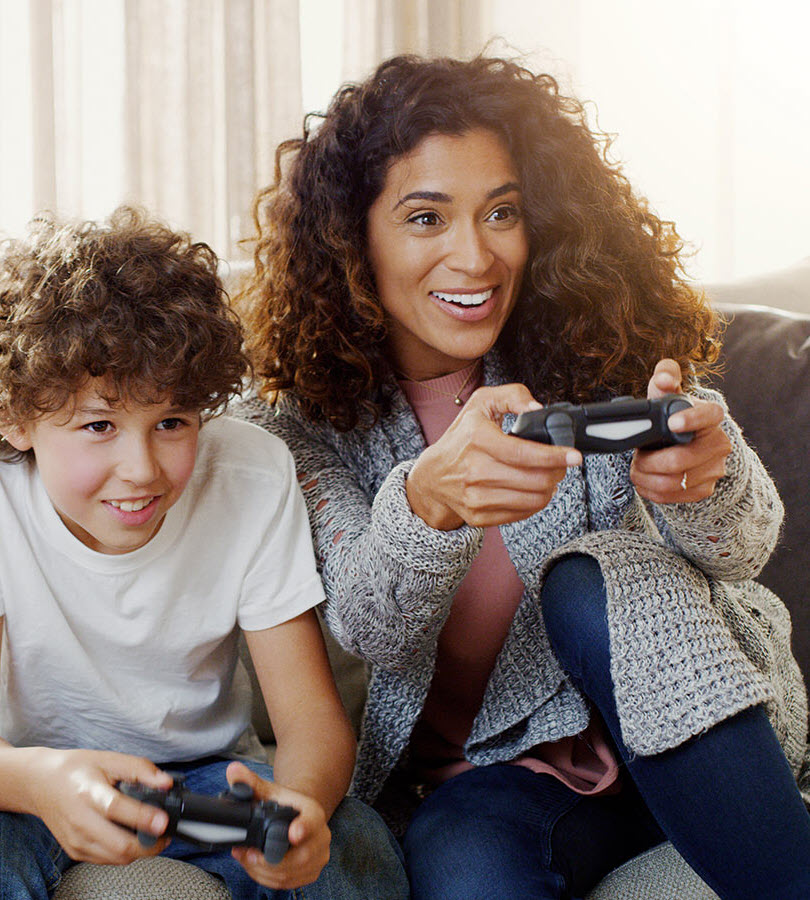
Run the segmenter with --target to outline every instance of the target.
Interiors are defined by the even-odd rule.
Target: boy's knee
[[[57,843],[42,821],[30,815],[0,812],[0,895],[11,900],[45,897],[54,889],[61,875],[58,859],[64,855]]]
[[[340,804],[328,823],[332,833],[329,867],[338,871],[351,882],[372,889],[366,882],[371,881],[376,882],[380,897],[391,898],[407,897],[407,881],[404,870],[402,851],[398,843],[379,814],[369,806],[358,799],[348,796]]]

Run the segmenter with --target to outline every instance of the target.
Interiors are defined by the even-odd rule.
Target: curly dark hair
[[[109,384],[108,402],[132,401],[150,403],[170,398],[180,408],[199,411],[206,419],[221,412],[231,397],[240,393],[252,367],[243,348],[243,332],[218,276],[216,254],[207,244],[194,242],[188,234],[176,232],[136,207],[120,206],[105,223],[66,222],[46,213],[30,221],[25,238],[6,240],[0,247],[0,420],[5,426],[23,423],[63,408],[89,377],[103,376]],[[0,458],[19,458],[3,440]]]
[[[556,80],[508,60],[482,57],[467,61],[400,56],[386,61],[362,84],[342,87],[322,117],[307,116],[302,137],[284,142],[277,150],[275,183],[258,193],[253,209],[256,227],[255,272],[236,300],[243,315],[262,394],[271,397],[292,390],[305,413],[345,431],[376,418],[384,407],[392,373],[386,355],[386,324],[367,256],[367,211],[382,191],[389,166],[431,134],[458,135],[480,127],[496,133],[508,148],[519,174],[529,246],[528,263],[515,309],[497,342],[516,374],[544,403],[555,398],[582,401],[612,394],[644,394],[655,363],[664,356],[676,358],[689,380],[710,372],[719,354],[719,323],[705,296],[688,285],[680,258],[684,247],[672,223],[659,219],[608,157],[610,138],[589,128],[581,102],[560,94]]]

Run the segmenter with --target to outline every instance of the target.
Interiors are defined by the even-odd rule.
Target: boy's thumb
[[[269,784],[241,762],[233,762],[226,768],[226,776],[228,783],[232,786],[238,783],[243,783],[248,785],[253,791],[253,795],[258,799],[270,799],[268,788]]]

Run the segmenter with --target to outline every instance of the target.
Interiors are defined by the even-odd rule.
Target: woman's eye
[[[433,212],[424,212],[413,216],[408,219],[409,223],[430,227],[440,224],[441,220],[437,213]]]
[[[102,434],[106,433],[113,427],[111,422],[104,420],[102,421],[94,421],[83,426],[83,429],[95,434]]]
[[[507,204],[496,208],[489,216],[490,221],[502,222],[519,219],[520,217],[520,210],[515,206],[511,204]]]

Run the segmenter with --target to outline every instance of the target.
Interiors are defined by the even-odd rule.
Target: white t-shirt
[[[315,565],[307,516],[290,453],[281,440],[250,424],[222,416],[205,424],[200,433],[195,471],[179,501],[169,510],[158,533],[144,546],[123,555],[107,555],[91,550],[70,533],[54,509],[33,464],[0,463],[0,615],[6,616],[0,664],[0,735],[15,746],[104,749],[141,755],[160,763],[197,758],[231,749],[250,722],[250,685],[237,653],[238,627],[259,631],[293,618],[323,600],[323,590]]]

